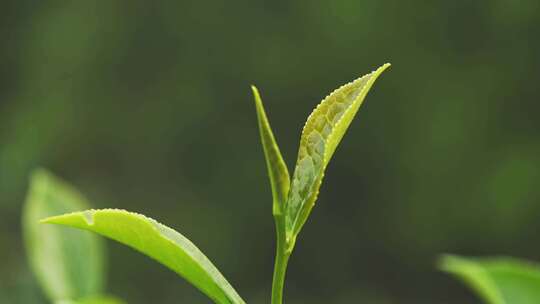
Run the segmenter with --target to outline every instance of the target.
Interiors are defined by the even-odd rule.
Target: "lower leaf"
[[[464,282],[489,304],[536,304],[540,303],[540,267],[532,263],[512,258],[467,258],[449,255],[442,258],[440,262],[440,269],[456,276],[463,280]]]
[[[67,214],[44,219],[42,222],[69,226],[94,232],[129,246],[154,259],[179,274],[218,304],[241,304],[245,303],[216,267],[210,261],[194,244],[181,234],[170,228],[161,224],[154,220],[143,215],[122,210],[112,209],[104,209],[102,210],[91,210]]]

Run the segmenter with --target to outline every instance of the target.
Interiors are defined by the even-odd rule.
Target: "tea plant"
[[[92,210],[86,201],[75,189],[43,170],[38,170],[33,176],[23,215],[23,227],[30,264],[49,301],[60,304],[119,304],[121,300],[107,295],[105,291],[104,243],[93,232],[124,244],[156,260],[181,276],[218,304],[244,304],[245,302],[210,260],[188,239],[176,231],[144,215],[117,209]],[[260,134],[272,192],[272,211],[275,222],[276,236],[276,250],[271,299],[272,304],[282,304],[285,278],[288,263],[300,232],[314,207],[327,165],[370,89],[378,77],[390,64],[385,64],[377,70],[339,88],[326,97],[309,116],[301,134],[298,155],[292,179],[282,156],[267,118],[259,92],[256,87],[252,86]],[[489,304],[540,304],[540,272],[537,266],[509,259],[484,260],[445,256],[441,261],[440,268],[465,280]],[[78,228],[85,231],[65,229],[51,225],[39,225],[40,218],[42,223],[58,224]]]
[[[172,270],[191,283],[216,303],[223,304],[241,304],[245,302],[208,258],[190,241],[178,232],[143,215],[122,210],[112,209],[79,211],[51,217],[51,215],[85,209],[84,199],[61,186],[57,187],[58,193],[52,190],[43,174],[38,174],[32,186],[25,213],[25,227],[30,261],[51,301],[66,300],[76,300],[102,295],[102,246],[99,240],[90,235],[78,236],[53,230],[49,227],[43,229],[36,226],[36,218],[43,217],[42,223],[60,224],[94,232],[129,246],[154,259]],[[314,205],[321,185],[325,170],[337,147],[371,87],[379,76],[390,64],[385,64],[377,70],[339,88],[326,97],[309,116],[302,131],[296,167],[291,180],[266,116],[258,90],[252,86],[261,138],[269,175],[273,198],[272,209],[276,227],[277,244],[271,303],[281,304],[287,264],[295,245],[296,240]],[[73,243],[75,239],[81,239],[78,246]],[[54,202],[54,195],[61,199]]]

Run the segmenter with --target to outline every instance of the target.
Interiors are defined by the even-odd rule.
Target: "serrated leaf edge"
[[[328,138],[332,138],[332,134],[336,131],[346,115],[354,108],[359,99],[361,101],[358,107],[363,103],[367,93],[371,88],[378,76],[392,64],[386,63],[376,69],[354,80],[342,85],[328,94],[323,99],[313,110],[308,117],[302,129],[300,147],[307,138],[306,133],[306,129],[313,115],[328,101],[331,96],[344,88],[355,84],[367,78],[370,78],[361,89],[356,98],[346,110],[334,126]],[[325,170],[329,162],[330,158],[328,155],[328,148],[325,148],[323,156],[323,166],[321,170],[322,171],[314,186],[316,186],[316,190],[312,196],[312,198],[307,201],[305,205],[309,205],[305,211],[303,206],[293,222],[292,230],[287,232],[287,242],[289,245],[289,251],[291,251],[295,244],[296,236],[300,231],[307,218],[302,220],[302,223],[298,224],[298,222],[302,216],[303,212],[309,214],[314,205],[318,197],[320,187],[325,174]],[[295,172],[297,169],[297,163],[295,166]]]

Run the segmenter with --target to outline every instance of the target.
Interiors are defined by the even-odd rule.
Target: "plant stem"
[[[283,292],[286,270],[289,258],[289,254],[285,254],[283,251],[280,253],[278,252],[276,256],[272,288],[272,299],[271,304],[282,304]]]
[[[287,245],[286,240],[285,233],[282,228],[284,225],[280,222],[283,220],[279,215],[276,219],[276,229],[277,241],[275,262],[273,278],[272,287],[272,293],[271,304],[282,304],[284,284],[286,272],[287,267],[290,256],[290,252],[287,251]]]

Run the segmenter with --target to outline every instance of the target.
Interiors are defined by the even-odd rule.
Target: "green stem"
[[[289,259],[289,255],[283,252],[279,253],[279,251],[276,256],[272,288],[272,299],[271,304],[282,304],[283,292],[285,278],[287,265]]]
[[[287,244],[286,240],[285,233],[282,228],[285,225],[282,225],[282,219],[280,215],[276,219],[276,231],[277,239],[276,254],[274,270],[272,286],[272,293],[271,304],[283,304],[283,293],[286,271],[288,263],[290,256],[290,252],[287,251]]]

